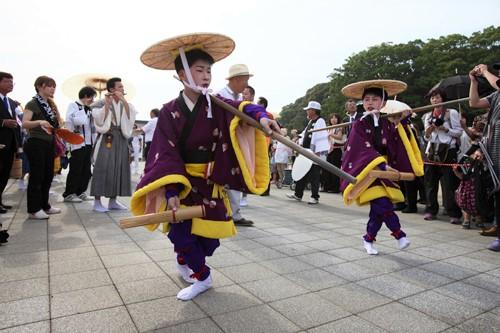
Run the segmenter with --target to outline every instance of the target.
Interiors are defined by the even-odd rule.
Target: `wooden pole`
[[[149,214],[126,218],[120,220],[119,224],[122,229],[148,225],[153,224],[165,223],[166,222],[173,223],[177,223],[197,217],[202,217],[205,215],[205,211],[204,206],[200,205],[198,206],[194,206],[179,208],[174,214],[172,210],[167,210],[163,212]]]

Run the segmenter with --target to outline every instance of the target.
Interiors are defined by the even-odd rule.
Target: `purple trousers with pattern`
[[[367,233],[363,236],[364,240],[368,242],[372,242],[376,240],[376,236],[382,225],[385,221],[386,226],[392,231],[391,235],[398,239],[407,236],[401,229],[398,216],[395,214],[393,204],[387,197],[382,197],[370,201],[370,208],[369,219],[367,225]]]
[[[188,220],[180,223],[171,224],[168,237],[174,245],[174,250],[177,254],[177,259],[179,264],[187,264],[190,269],[194,272],[193,277],[201,281],[206,279],[210,273],[210,269],[205,263],[206,256],[211,256],[220,244],[219,239],[212,239],[191,234],[191,230],[192,220]]]

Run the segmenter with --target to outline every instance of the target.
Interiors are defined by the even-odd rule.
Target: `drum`
[[[311,168],[313,164],[313,161],[302,155],[298,155],[293,165],[291,174],[294,181],[298,181],[304,177],[308,172]]]

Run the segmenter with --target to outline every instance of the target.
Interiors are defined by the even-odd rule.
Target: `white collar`
[[[195,106],[195,103],[192,102],[190,98],[186,95],[184,91],[183,90],[182,94],[184,101],[186,105],[190,111],[194,111],[193,110]]]

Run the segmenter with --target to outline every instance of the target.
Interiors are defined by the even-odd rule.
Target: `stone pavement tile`
[[[87,271],[95,270],[104,268],[104,267],[99,257],[89,257],[87,258],[80,258],[66,261],[50,262],[50,275],[66,274]]]
[[[196,297],[194,301],[204,312],[211,316],[215,315],[239,310],[261,304],[261,301],[239,286],[237,285],[232,285],[223,287],[210,289],[204,293]]]
[[[9,244],[0,246],[0,255],[12,254],[16,254],[36,252],[47,251],[47,241],[41,241],[25,243],[15,243],[9,239]]]
[[[91,239],[86,238],[66,237],[59,237],[61,238],[49,240],[49,250],[51,251],[67,249],[70,249],[82,247],[89,247],[93,246],[93,245],[90,240]]]
[[[472,239],[468,239],[464,240],[463,239],[459,240],[455,240],[448,243],[449,244],[455,245],[463,247],[472,249],[473,250],[484,250],[485,248],[485,237],[481,237],[476,240]]]
[[[102,269],[97,270],[50,276],[50,282],[51,294],[56,294],[58,293],[90,288],[99,287],[112,284],[111,280],[106,270]]]
[[[316,267],[321,267],[328,266],[345,262],[346,261],[337,257],[324,252],[316,252],[314,253],[302,255],[295,257],[295,258],[305,262]]]
[[[130,253],[117,254],[106,256],[101,256],[104,266],[108,268],[129,265],[147,263],[152,263],[152,261],[145,253],[141,252],[134,252]]]
[[[232,241],[227,241],[223,242],[223,245],[229,249],[233,251],[238,251],[249,250],[262,247],[262,245],[250,239],[242,239],[238,240]]]
[[[165,273],[160,269],[156,263],[145,263],[143,264],[139,264],[131,265],[109,268],[108,271],[114,283],[123,283],[141,280],[152,278],[165,276]]]
[[[356,281],[372,277],[380,274],[380,273],[372,269],[361,266],[353,262],[347,262],[339,264],[325,267],[322,268],[328,271],[347,280],[352,281]]]
[[[83,332],[113,332],[120,333],[137,332],[129,314],[124,306],[95,311],[58,318],[52,320],[52,333]]]
[[[355,248],[347,247],[343,248],[341,248],[328,251],[326,252],[328,253],[348,261],[366,258],[367,254],[365,250]]]
[[[454,265],[440,261],[436,261],[431,263],[420,266],[419,268],[439,274],[455,280],[461,280],[468,277],[479,274],[479,272],[464,268]]]
[[[267,232],[276,235],[281,236],[293,234],[297,234],[297,230],[293,229],[295,228],[281,227],[275,227],[277,228],[272,228],[266,229]]]
[[[393,301],[390,298],[383,296],[363,287],[360,286],[354,283],[338,286],[318,292],[318,295],[330,301],[351,313],[358,313]]]
[[[480,274],[463,280],[463,282],[482,288],[495,293],[500,293],[500,280],[499,278],[489,274]]]
[[[360,318],[356,316],[350,316],[324,325],[313,328],[307,331],[309,333],[329,333],[333,332],[340,333],[349,333],[353,332],[360,333],[382,333],[387,332],[371,323]]]
[[[286,257],[286,254],[280,252],[270,248],[261,246],[260,248],[256,248],[249,250],[242,251],[238,252],[240,254],[250,259],[255,262],[260,262],[262,261]]]
[[[359,314],[360,317],[390,332],[427,332],[425,333],[439,332],[449,327],[449,325],[443,322],[428,316],[420,312],[398,303],[394,302]]]
[[[212,320],[208,318],[201,319],[192,321],[182,324],[161,329],[155,330],[154,333],[223,333],[223,331],[219,328],[217,326]]]
[[[497,277],[500,277],[500,268],[498,269],[492,270],[488,272],[488,274],[493,275]]]
[[[316,294],[306,294],[270,303],[270,306],[281,313],[297,325],[303,329],[305,329],[320,325],[338,319],[349,316],[351,314],[336,305],[322,298]]]
[[[67,249],[50,251],[49,254],[49,259],[52,264],[59,261],[65,261],[82,258],[97,257],[97,253],[94,247],[82,247],[80,248]]]
[[[194,302],[184,302],[176,299],[176,297],[166,297],[160,299],[127,305],[128,310],[134,322],[141,332],[167,327],[186,322],[206,317]]]
[[[447,285],[434,289],[434,291],[479,308],[486,310],[491,310],[500,305],[500,294],[491,292],[481,288],[479,288],[469,284],[461,282],[457,282]]]
[[[320,238],[311,234],[312,233],[296,233],[292,234],[284,235],[283,237],[294,242],[300,242],[300,243],[313,241],[315,240],[319,240]]]
[[[500,306],[497,307],[490,312],[495,313],[499,315],[500,315]]]
[[[44,277],[42,278],[31,279],[1,283],[0,284],[0,303],[3,303],[22,299],[45,295],[49,294],[49,287],[48,277]]]
[[[93,244],[97,246],[98,245],[107,245],[123,243],[127,243],[131,241],[131,238],[127,235],[124,233],[120,233],[122,234],[117,234],[112,236],[106,235],[100,235],[92,237],[91,238]]]
[[[347,281],[329,272],[325,271],[321,269],[312,269],[288,274],[285,275],[286,278],[311,291],[316,291],[328,288],[347,283]]]
[[[380,294],[395,300],[424,291],[425,289],[417,285],[401,280],[389,275],[383,275],[381,276],[373,277],[368,279],[356,282],[357,284],[374,291]]]
[[[277,274],[265,267],[259,264],[255,263],[249,263],[241,265],[221,268],[220,267],[219,271],[236,283],[240,283],[258,280],[273,278],[278,276]]]
[[[471,305],[440,294],[433,291],[428,291],[400,300],[399,302],[418,310],[430,316],[452,325],[455,325],[465,321],[470,318],[474,317],[483,312],[484,311]]]
[[[457,326],[457,328],[461,329],[466,332],[471,332],[492,333],[500,331],[500,316],[499,316],[490,312],[486,313],[480,315],[465,322]]]
[[[286,244],[273,247],[273,249],[274,249],[285,254],[289,256],[295,256],[307,254],[316,252],[317,250],[311,248],[306,246],[299,243],[294,243],[290,244]]]
[[[316,240],[307,242],[303,242],[302,244],[311,248],[321,251],[327,251],[332,250],[338,248],[338,246],[335,242],[328,239],[320,239]]]
[[[472,258],[474,259],[483,261],[496,266],[496,267],[500,267],[500,262],[498,259],[498,253],[492,251],[488,249],[485,249],[486,244],[483,243],[483,248],[482,250],[471,253],[464,255],[466,257]]]
[[[410,247],[408,251],[416,254],[430,258],[436,260],[440,260],[458,256],[475,251],[471,249],[454,245],[448,244],[440,244],[427,247],[411,248]]]
[[[393,259],[395,257],[390,257],[387,255],[382,256],[378,255],[379,256],[370,256],[366,258],[354,261],[355,263],[359,265],[367,268],[372,269],[377,272],[384,273],[389,273],[397,271],[404,269],[409,268],[409,266],[397,260]]]
[[[268,237],[272,235],[268,232],[257,228],[242,228],[238,229],[238,236],[239,234],[242,238],[243,237],[255,240],[255,239],[264,237]]]
[[[49,296],[39,296],[36,297],[13,301],[0,304],[0,329],[10,327],[49,319]]]
[[[119,254],[135,252],[139,252],[143,250],[133,242],[125,242],[127,243],[122,243],[103,245],[97,245],[96,248],[100,256],[112,255]]]
[[[50,322],[51,321],[47,320],[45,321],[41,321],[34,323],[18,326],[13,327],[5,329],[0,329],[0,333],[50,333]]]
[[[140,302],[171,296],[175,296],[180,290],[178,286],[168,277],[158,277],[154,278],[137,281],[116,284],[116,287],[125,304],[128,304]]]
[[[169,249],[173,249],[173,244],[167,239],[158,239],[154,240],[138,241],[137,243],[141,249],[146,250]]]
[[[212,319],[222,328],[224,332],[229,333],[249,332],[256,333],[289,333],[296,332],[300,329],[286,318],[265,304],[255,307],[227,313],[215,316]]]
[[[353,226],[342,228],[337,228],[333,231],[342,235],[346,235],[350,236],[363,234],[365,229],[364,225],[351,225]]]
[[[406,265],[409,266],[418,266],[435,261],[431,259],[423,256],[417,255],[407,251],[400,251],[399,249],[399,251],[384,255],[383,257]]]
[[[265,246],[271,247],[293,243],[293,242],[283,237],[279,236],[269,236],[265,237],[262,237],[254,240],[259,243],[260,243]]]
[[[265,302],[273,301],[298,295],[308,293],[307,289],[304,288],[282,277],[276,277],[276,278],[254,281],[240,284],[242,287],[246,289],[254,295]]]
[[[18,254],[0,254],[0,262],[2,266],[18,266],[23,265],[38,264],[48,262],[48,251],[41,251],[39,252],[34,252]],[[9,240],[10,242],[10,237]]]
[[[175,258],[175,253],[173,253],[173,251],[162,249],[159,249],[155,250],[149,250],[144,252],[155,261],[159,261],[174,260]]]
[[[239,254],[234,252],[220,253],[216,253],[211,257],[207,257],[207,264],[212,267],[219,268],[238,265],[245,264],[253,261],[252,260]]]
[[[471,258],[463,256],[458,257],[449,258],[442,261],[445,262],[459,266],[468,269],[475,270],[473,271],[485,272],[491,270],[492,270],[498,267],[498,265],[491,264],[484,261]]]
[[[47,277],[48,275],[48,263],[40,263],[38,264],[33,264],[13,266],[0,266],[0,282],[6,282],[36,278]]]
[[[123,304],[114,286],[103,286],[101,287],[79,290],[56,294],[51,295],[51,314],[52,318],[61,317],[86,312],[123,305]]]
[[[271,270],[279,274],[283,274],[302,271],[314,268],[312,266],[294,258],[288,257],[290,258],[284,258],[269,260],[260,263],[267,267]]]
[[[453,280],[438,274],[418,268],[411,268],[403,270],[388,274],[391,276],[411,283],[427,289],[429,288],[433,288],[452,282]]]

